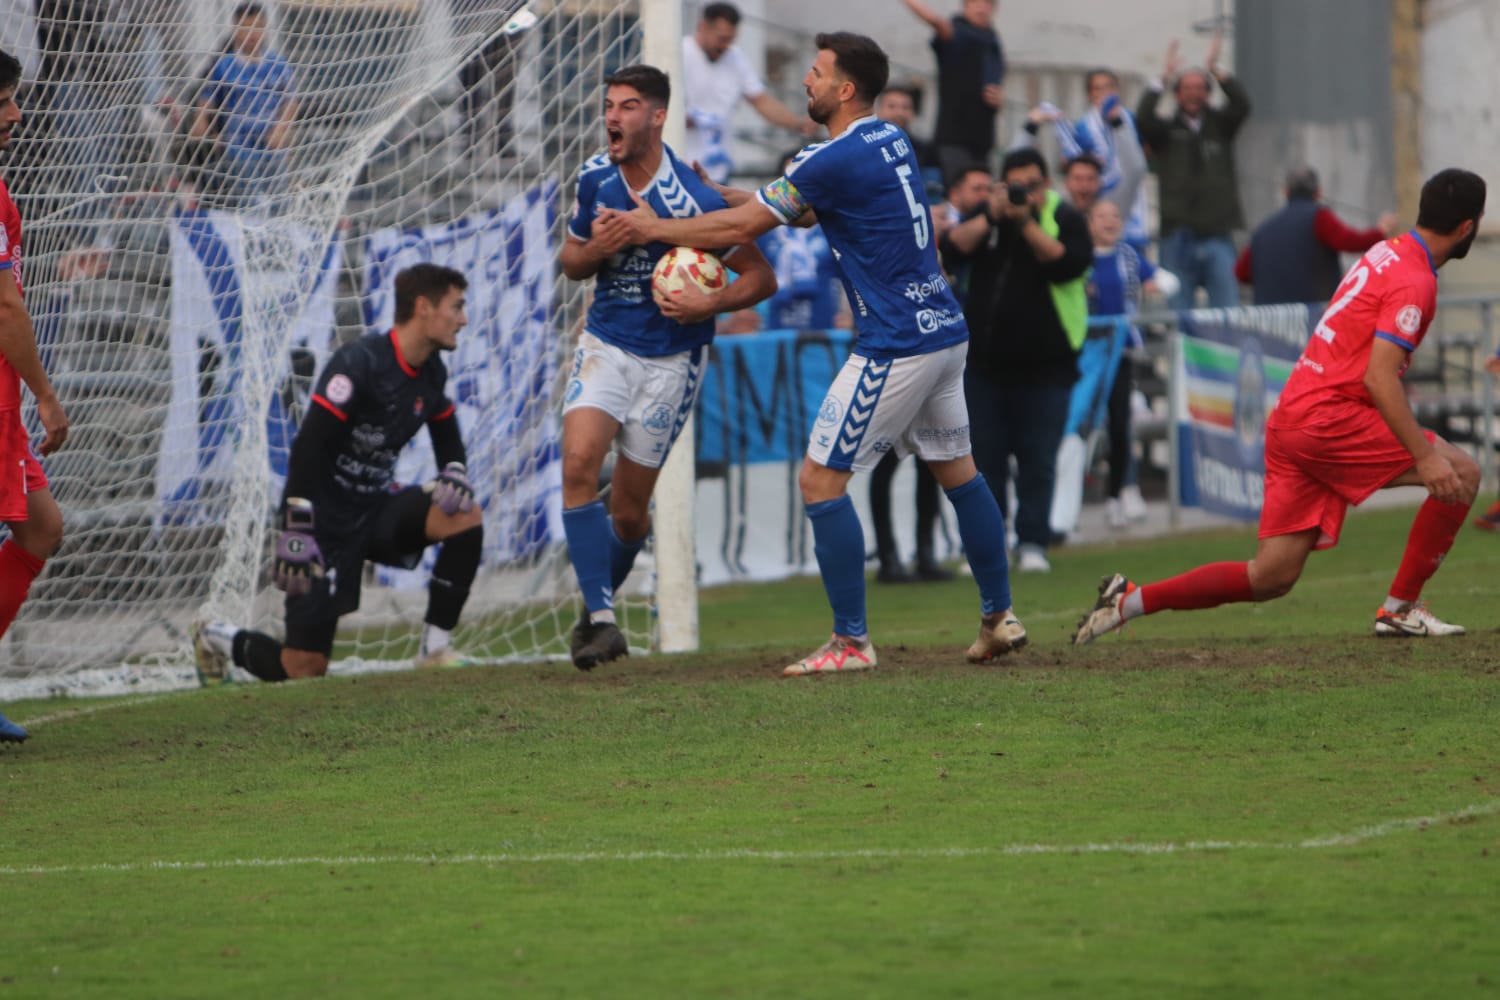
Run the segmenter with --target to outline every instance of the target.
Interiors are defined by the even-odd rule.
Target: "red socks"
[[[1140,588],[1143,609],[1146,615],[1165,610],[1190,610],[1211,608],[1228,603],[1253,601],[1247,562],[1222,562],[1204,565],[1180,575],[1158,582],[1144,585]]]
[[[27,596],[32,582],[43,568],[44,562],[23,549],[13,540],[7,540],[0,548],[0,637],[5,634]]]
[[[1390,596],[1403,601],[1417,602],[1424,584],[1432,576],[1451,547],[1458,532],[1468,515],[1469,505],[1443,503],[1429,497],[1419,509],[1412,526],[1403,558],[1390,591]]]

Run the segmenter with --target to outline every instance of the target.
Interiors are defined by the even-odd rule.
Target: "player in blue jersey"
[[[962,311],[942,274],[932,236],[930,214],[910,140],[900,128],[875,118],[872,105],[888,79],[888,58],[873,40],[853,33],[818,34],[818,56],[804,79],[810,117],[827,126],[832,139],[805,148],[784,175],[758,192],[730,193],[732,207],[688,220],[669,220],[642,204],[630,213],[605,213],[607,224],[629,224],[632,242],[661,241],[705,246],[748,242],[780,224],[820,224],[841,267],[859,335],[856,348],[833,383],[818,414],[798,481],[815,538],[815,551],[834,616],[834,635],[822,647],[783,671],[788,676],[865,669],[877,664],[865,619],[864,533],[846,487],[854,470],[870,470],[885,452],[916,453],[932,470],[955,507],[962,539],[981,594],[982,624],[967,656],[980,663],[1025,645],[1026,632],[1012,611],[1001,511],[972,459],[962,379],[968,334]]]
[[[738,277],[716,293],[704,293],[690,283],[679,298],[659,303],[653,299],[651,281],[656,262],[675,244],[631,239],[631,227],[611,210],[628,211],[640,197],[660,216],[683,217],[723,208],[725,202],[665,145],[661,139],[671,90],[666,75],[652,66],[633,65],[605,78],[604,120],[609,142],[607,152],[586,162],[579,175],[575,207],[559,263],[571,280],[595,279],[595,289],[566,390],[563,432],[563,521],[569,549],[587,611],[573,631],[571,649],[574,665],[585,670],[627,654],[627,643],[615,620],[612,595],[627,577],[650,529],[649,504],[660,469],[695,402],[717,313],[750,307],[776,291],[775,274],[751,238],[698,245],[717,253]],[[599,474],[612,443],[617,445],[608,512],[599,494]]]

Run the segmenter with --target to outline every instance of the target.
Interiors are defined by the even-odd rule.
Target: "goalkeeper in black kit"
[[[339,349],[324,368],[291,449],[274,570],[275,585],[285,592],[285,642],[222,622],[200,621],[193,626],[194,649],[201,681],[224,680],[230,662],[265,682],[321,676],[327,672],[339,617],[358,608],[365,561],[414,569],[428,545],[442,544],[432,573],[418,666],[454,666],[465,662],[449,643],[476,573],[482,551],[482,514],[467,476],[465,449],[452,402],[445,396],[446,370],[439,353],[456,348],[458,331],[465,326],[465,275],[445,267],[422,263],[399,272],[395,279],[395,326],[388,334],[368,335]],[[439,476],[425,486],[404,486],[393,481],[398,454],[425,424],[430,435]]]

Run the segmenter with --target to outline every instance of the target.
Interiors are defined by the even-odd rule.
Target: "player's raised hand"
[[[1223,40],[1223,29],[1220,25],[1214,31],[1206,59],[1206,68],[1210,75],[1216,78],[1220,76],[1218,65],[1218,61],[1221,53]]]
[[[463,463],[450,462],[444,468],[435,482],[431,497],[433,505],[447,516],[470,512],[474,505],[474,493]]]
[[[324,560],[314,535],[314,516],[311,502],[300,498],[288,498],[283,530],[279,539],[273,570],[273,580],[276,587],[290,595],[309,594],[314,580],[323,578],[325,571]]]
[[[1163,81],[1167,87],[1171,87],[1182,65],[1179,50],[1179,41],[1175,38],[1170,40],[1164,62]]]
[[[1467,495],[1462,482],[1452,465],[1446,457],[1434,451],[1416,462],[1416,471],[1432,497],[1442,503],[1460,503],[1466,501]]]
[[[69,421],[60,403],[54,395],[46,400],[37,400],[38,414],[45,432],[45,437],[38,450],[43,457],[50,455],[62,446],[66,440],[69,432]]]

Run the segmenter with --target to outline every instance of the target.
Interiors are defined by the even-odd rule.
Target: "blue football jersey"
[[[961,308],[942,271],[932,235],[931,218],[918,164],[909,139],[901,128],[871,116],[858,120],[835,139],[805,147],[784,175],[761,190],[757,199],[787,224],[810,208],[814,210],[840,269],[859,333],[858,353],[877,360],[925,354],[965,342],[969,335]]]
[[[682,325],[662,314],[652,298],[651,281],[656,263],[673,245],[655,241],[649,245],[627,247],[602,266],[595,276],[595,292],[585,327],[601,340],[645,357],[663,356],[697,348],[713,339],[714,320]],[[727,207],[725,200],[698,178],[695,172],[666,147],[661,166],[647,190],[641,193],[659,217],[683,218]],[[586,162],[579,173],[576,203],[568,229],[571,237],[585,241],[591,236],[593,218],[605,207],[629,212],[636,207],[619,168],[602,153]]]

